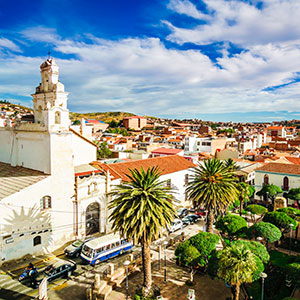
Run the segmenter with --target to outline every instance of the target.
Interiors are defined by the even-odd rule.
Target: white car
[[[174,220],[171,225],[169,229],[168,227],[168,231],[171,233],[177,231],[175,230],[183,229],[183,222],[179,219],[174,219]]]

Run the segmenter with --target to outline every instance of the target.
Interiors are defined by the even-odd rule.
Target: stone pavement
[[[228,289],[223,281],[213,280],[208,275],[198,274],[194,275],[194,287],[188,287],[185,283],[190,277],[188,270],[178,266],[176,264],[173,260],[174,254],[174,249],[167,249],[167,283],[164,282],[164,275],[163,260],[162,262],[160,271],[159,269],[158,260],[154,261],[152,265],[152,274],[153,284],[159,286],[161,289],[161,294],[164,300],[187,300],[188,289],[191,288],[195,290],[196,299],[207,300],[225,300],[226,298],[231,296],[231,292],[229,288]],[[141,272],[129,275],[129,290],[130,300],[133,297],[136,287],[143,283],[143,273]],[[107,298],[107,300],[126,300],[126,291],[125,282],[123,282],[120,288],[116,288]]]

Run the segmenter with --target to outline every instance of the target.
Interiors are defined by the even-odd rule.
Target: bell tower
[[[34,107],[34,116],[35,122],[47,127],[48,131],[65,131],[69,129],[70,122],[69,117],[69,111],[67,108],[67,100],[68,94],[64,90],[64,85],[58,81],[59,75],[59,68],[55,62],[54,59],[49,57],[48,59],[41,64],[40,69],[41,77],[41,81],[40,85],[36,89],[36,93],[32,94]]]

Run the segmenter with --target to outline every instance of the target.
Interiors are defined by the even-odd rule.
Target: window
[[[263,186],[269,184],[269,179],[268,175],[265,175],[264,178]]]
[[[45,196],[41,198],[40,203],[40,208],[43,209],[47,209],[52,208],[51,197],[52,196]]]
[[[189,182],[189,174],[186,174],[185,177],[185,184],[186,186]]]
[[[98,190],[98,186],[96,182],[91,183],[88,187],[88,194],[90,194]]]
[[[60,124],[61,122],[61,115],[59,111],[56,111],[55,114],[55,124]]]
[[[36,246],[41,244],[41,236],[36,236],[33,240],[33,246]]]
[[[288,189],[289,191],[289,180],[287,176],[286,175],[283,179],[283,190],[287,191]]]

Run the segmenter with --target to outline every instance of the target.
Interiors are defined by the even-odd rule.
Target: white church
[[[67,107],[67,100],[68,94],[64,90],[64,85],[59,82],[59,69],[54,60],[49,58],[40,66],[41,82],[33,95],[34,120],[30,122],[20,121],[12,127],[8,121],[6,127],[0,127],[0,264],[8,260],[19,258],[27,254],[36,254],[53,250],[71,239],[99,232],[104,234],[109,232],[110,227],[107,221],[107,195],[110,185],[109,175],[105,177],[105,173],[88,164],[96,160],[97,146],[91,141],[70,128],[69,111]]]

